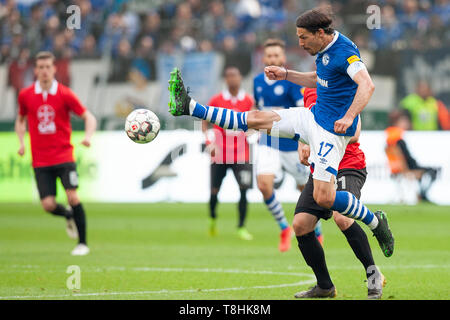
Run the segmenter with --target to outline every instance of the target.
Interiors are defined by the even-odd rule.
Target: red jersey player
[[[377,299],[381,298],[384,279],[379,283],[374,284],[370,282],[373,277],[373,273],[378,271],[375,265],[369,243],[366,235],[362,228],[352,219],[331,210],[320,207],[313,199],[313,180],[311,175],[298,201],[295,213],[307,213],[326,220],[333,216],[336,224],[343,233],[356,256],[364,266],[369,282],[368,298],[373,299]],[[340,163],[337,178],[337,190],[345,190],[352,193],[359,199],[361,195],[361,189],[365,182],[367,174],[364,152],[359,148],[358,137],[359,139],[360,127],[355,135],[346,147],[345,153]],[[316,89],[310,88],[306,88],[304,92],[304,106],[310,109],[315,103],[317,98]],[[311,264],[316,275],[320,272],[322,277],[329,277],[328,271],[325,262],[324,257],[321,264],[316,262]],[[300,292],[295,295],[298,298],[309,298],[320,297],[320,288],[317,286],[311,290]],[[308,145],[303,145],[299,147],[300,155],[300,161],[305,165],[309,165],[308,161],[310,150]],[[308,248],[301,246],[299,241],[299,246],[306,261],[310,260],[305,258],[308,256]]]
[[[232,131],[228,132],[218,126],[214,126],[215,139],[212,144],[206,136],[207,146],[211,153],[211,190],[209,206],[210,208],[210,228],[209,232],[212,237],[217,234],[216,222],[216,213],[217,197],[220,187],[228,169],[232,170],[240,189],[238,236],[244,240],[251,240],[252,236],[244,226],[247,210],[247,203],[246,192],[252,185],[252,164],[249,163],[249,146],[247,142],[245,133]],[[242,112],[251,110],[254,103],[253,99],[241,89],[241,83],[242,77],[239,70],[235,67],[227,67],[225,70],[225,81],[228,88],[221,93],[216,95],[209,101],[209,105],[222,107]],[[203,130],[206,135],[207,129],[207,122],[203,121]]]
[[[31,141],[32,164],[34,171],[42,206],[44,210],[57,216],[66,217],[68,235],[72,238],[78,237],[79,243],[71,253],[73,255],[85,255],[89,253],[86,241],[86,222],[85,213],[77,193],[78,179],[73,153],[73,147],[70,142],[71,134],[70,113],[74,113],[83,119],[85,123],[85,136],[82,142],[84,146],[89,147],[91,143],[91,138],[96,128],[96,119],[80,102],[72,91],[55,80],[55,74],[54,55],[50,52],[39,52],[35,60],[35,73],[37,80],[34,84],[20,91],[18,98],[19,113],[14,127],[20,142],[19,155],[23,156],[25,151],[24,136],[26,132],[27,122]],[[56,178],[59,177],[65,189],[70,209],[66,209],[63,205],[56,203]]]

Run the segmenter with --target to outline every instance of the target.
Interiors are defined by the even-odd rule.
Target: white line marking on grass
[[[39,295],[17,296],[8,296],[0,297],[0,300],[17,299],[32,299],[53,298],[78,297],[118,295],[134,295],[157,294],[199,293],[208,292],[235,291],[253,289],[269,289],[287,287],[298,286],[308,284],[312,284],[316,282],[314,275],[310,274],[289,272],[284,272],[257,270],[221,269],[199,268],[168,268],[146,267],[133,268],[117,267],[109,267],[107,268],[95,268],[96,271],[111,270],[119,270],[123,271],[127,270],[153,272],[198,272],[203,273],[207,272],[226,273],[253,274],[264,274],[290,276],[300,276],[309,278],[309,279],[293,283],[259,286],[222,288],[196,289],[168,290],[164,289],[160,290],[148,291],[122,292],[114,292],[80,293],[56,295]]]

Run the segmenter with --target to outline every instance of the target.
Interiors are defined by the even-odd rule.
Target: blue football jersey
[[[316,56],[317,90],[317,100],[315,106],[311,109],[318,124],[328,131],[334,133],[334,123],[344,116],[352,103],[356,93],[357,85],[352,79],[348,73],[349,66],[354,63],[361,64],[361,59],[360,54],[356,45],[348,38],[336,31],[333,41],[321,52]],[[347,130],[345,134],[339,134],[337,135],[354,136],[357,127],[358,117],[356,117],[353,123]]]
[[[265,75],[263,71],[254,78],[254,97],[257,108],[261,110],[266,110],[274,107],[281,108],[299,107],[303,106],[303,87],[288,81],[282,80],[277,81],[275,80],[269,80]],[[260,144],[267,145],[278,149],[281,151],[294,151],[298,149],[298,143],[292,139],[280,138],[277,142],[273,141],[273,138],[265,134],[262,134],[259,141]]]

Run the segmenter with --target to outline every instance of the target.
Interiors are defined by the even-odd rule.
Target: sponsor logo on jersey
[[[326,80],[324,80],[320,78],[317,76],[318,82],[321,86],[326,87],[328,87],[328,81]]]
[[[56,133],[56,126],[54,121],[55,119],[55,111],[52,106],[48,105],[43,105],[38,108],[37,113],[37,117],[39,122],[38,127],[39,133],[42,134],[52,134]]]
[[[360,61],[360,58],[358,56],[354,55],[350,57],[347,59],[347,60],[349,64],[352,64],[353,62]]]

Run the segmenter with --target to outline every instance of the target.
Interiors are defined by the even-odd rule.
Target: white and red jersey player
[[[53,79],[50,89],[48,91],[43,91],[38,80],[32,85],[21,90],[18,97],[19,105],[19,115],[28,117],[28,128],[30,136],[32,156],[32,164],[34,168],[51,166],[68,162],[74,162],[73,149],[71,142],[71,129],[70,114],[72,112],[81,117],[86,111],[86,109],[72,91],[72,90]]]
[[[67,224],[67,232],[70,238],[78,238],[78,244],[70,254],[74,255],[85,255],[89,253],[86,240],[86,221],[85,212],[77,193],[78,179],[71,141],[71,132],[70,113],[74,113],[84,120],[85,126],[85,135],[82,144],[88,148],[91,144],[90,140],[96,128],[96,119],[80,102],[72,91],[55,80],[56,69],[54,56],[51,52],[43,51],[36,54],[34,71],[37,79],[34,84],[22,90],[18,95],[19,110],[15,125],[15,130],[20,142],[19,155],[23,156],[25,152],[24,138],[28,124],[31,144],[32,162],[42,207],[46,211],[56,216],[65,217]],[[62,204],[56,202],[57,189],[56,182],[59,177],[67,196],[67,201],[71,208],[70,210]]]
[[[214,143],[216,147],[214,154],[211,155],[211,160],[213,163],[222,164],[247,163],[249,162],[249,146],[244,132],[240,131],[227,131],[216,125],[213,126],[215,138]],[[236,96],[232,95],[229,90],[225,89],[220,93],[212,97],[207,105],[230,109],[239,112],[243,112],[250,111],[254,104],[254,99],[241,88]]]

